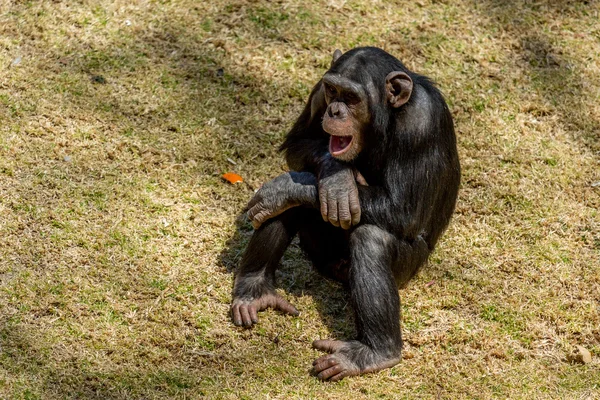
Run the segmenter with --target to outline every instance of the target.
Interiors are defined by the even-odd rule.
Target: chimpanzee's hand
[[[344,229],[348,229],[352,226],[360,223],[361,211],[356,180],[360,182],[364,181],[362,175],[349,166],[342,165],[338,165],[325,171],[321,174],[319,181],[318,189],[321,213],[324,220],[330,222],[335,226],[340,226]]]
[[[289,172],[281,175],[263,185],[257,192],[247,205],[247,214],[254,228],[258,229],[265,221],[278,215],[290,208],[302,205],[311,205],[315,207],[318,203],[317,196],[317,181],[313,174],[306,172]]]

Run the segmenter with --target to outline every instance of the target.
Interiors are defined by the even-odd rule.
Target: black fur
[[[460,170],[452,118],[442,95],[429,79],[410,71],[397,59],[381,49],[366,47],[352,50],[342,55],[332,66],[329,72],[338,73],[360,84],[368,92],[372,124],[364,134],[364,149],[351,164],[363,175],[369,186],[359,186],[360,205],[362,214],[360,224],[347,232],[322,220],[317,203],[293,208],[268,221],[255,232],[246,251],[236,278],[234,296],[256,296],[265,290],[272,290],[275,269],[290,240],[298,233],[303,248],[318,270],[327,276],[344,281],[347,285],[355,312],[358,336],[338,353],[361,372],[377,369],[377,365],[388,365],[386,361],[399,359],[402,344],[399,319],[400,303],[397,287],[406,284],[426,261],[448,223],[454,210],[460,179]],[[329,154],[328,147],[329,135],[321,128],[321,119],[326,110],[319,81],[313,90],[304,110],[290,131],[281,147],[292,170],[314,174],[319,179],[329,170],[346,165]],[[386,76],[393,71],[403,71],[413,80],[413,92],[407,103],[396,109],[387,104],[385,88]]]

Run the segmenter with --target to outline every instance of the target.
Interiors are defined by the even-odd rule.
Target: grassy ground
[[[409,398],[599,398],[600,386],[600,4],[595,1],[343,1],[202,1],[0,1],[0,398],[31,399],[94,398],[275,398],[384,399]],[[402,59],[408,67],[434,78],[445,94],[455,117],[464,176],[456,216],[426,269],[401,293],[406,347],[402,363],[392,369],[334,384],[321,383],[307,374],[316,353],[309,347],[312,339],[353,335],[347,300],[337,285],[319,280],[295,244],[285,257],[279,280],[282,292],[303,312],[297,319],[266,311],[255,330],[236,329],[228,320],[232,271],[252,230],[238,215],[256,187],[286,167],[276,148],[302,108],[311,87],[328,66],[334,48],[346,50],[357,45],[378,45]],[[579,344],[594,354],[590,365],[570,364],[565,358]],[[242,174],[246,184],[231,186],[219,178],[227,170]]]

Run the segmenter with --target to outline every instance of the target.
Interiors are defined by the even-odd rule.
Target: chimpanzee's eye
[[[336,92],[335,87],[327,83],[324,84],[325,88],[326,94],[331,97],[335,95]]]
[[[360,100],[359,96],[352,92],[348,92],[344,94],[344,98],[347,104],[355,104],[360,102]]]

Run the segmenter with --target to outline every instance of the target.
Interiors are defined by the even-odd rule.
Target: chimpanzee
[[[452,118],[442,95],[428,78],[410,71],[395,57],[378,48],[362,47],[346,52],[335,51],[331,67],[313,89],[306,106],[281,146],[291,172],[283,174],[263,185],[248,204],[248,215],[255,228],[236,275],[233,291],[232,317],[235,325],[249,327],[258,322],[257,312],[270,307],[298,316],[298,310],[275,291],[275,271],[284,252],[295,235],[299,235],[300,245],[320,273],[342,282],[348,290],[355,315],[357,338],[349,341],[316,340],[312,347],[329,353],[314,361],[312,372],[320,379],[333,381],[394,366],[401,359],[400,301],[398,291],[426,261],[448,223],[454,210],[460,179],[460,168]]]

